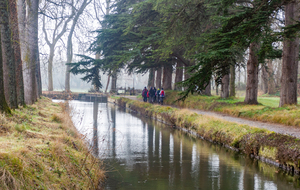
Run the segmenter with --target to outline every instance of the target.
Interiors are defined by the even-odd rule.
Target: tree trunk
[[[183,78],[183,66],[182,62],[178,60],[177,62],[176,69],[175,85],[175,90],[177,90],[181,91],[182,89],[182,87],[178,86],[177,82],[178,84],[178,82],[182,82]]]
[[[3,67],[2,50],[2,46],[0,43],[0,111],[7,113],[11,113],[11,111],[9,107],[5,98],[5,93],[4,84]],[[1,40],[1,32],[0,34],[0,42]]]
[[[235,70],[235,65],[230,65],[230,95],[231,97],[235,97],[235,75],[236,75]]]
[[[297,79],[298,69],[299,47],[299,39],[300,38],[296,37],[294,38],[284,39],[283,43],[282,68],[281,86],[280,99],[280,103],[279,105],[280,107],[286,104],[290,105],[291,104],[297,104]],[[285,8],[285,25],[288,26],[294,24],[298,19],[298,6],[297,2],[293,2],[295,3],[289,3]]]
[[[162,67],[158,67],[157,71],[156,72],[156,88],[160,88],[161,90],[161,85],[162,71]]]
[[[154,82],[155,72],[153,68],[151,68],[150,70],[149,68],[149,72],[148,85],[148,89],[150,87],[154,87]]]
[[[211,82],[209,82],[209,83],[206,87],[204,93],[204,95],[211,96]]]
[[[36,72],[37,88],[37,96],[39,99],[42,95],[42,82],[41,78],[40,65],[39,50],[38,48],[37,52],[38,50],[37,55],[38,55],[36,67]],[[38,47],[38,44],[37,45]]]
[[[6,93],[7,91],[6,97],[9,101],[10,107],[14,109],[18,107],[17,99],[16,82],[16,73],[15,66],[16,66],[13,47],[12,44],[11,31],[9,23],[9,14],[7,10],[8,6],[8,1],[6,0],[0,0],[0,12],[1,34],[1,39],[3,55],[2,56],[4,64],[4,72],[5,76],[4,81],[4,88]]]
[[[268,75],[267,74],[268,78],[268,94],[275,94],[275,85],[274,74],[275,76],[273,68],[272,60],[270,60],[272,59],[268,60],[268,73],[267,71]]]
[[[67,47],[67,63],[71,63],[72,61],[73,54],[72,37],[78,20],[80,16],[81,15],[88,4],[87,0],[84,0],[78,11],[75,16],[73,20],[73,22],[68,36]],[[68,92],[70,91],[70,74],[69,69],[70,71],[70,65],[68,65],[66,66],[65,81],[65,91]],[[99,89],[98,90],[99,92]]]
[[[117,73],[118,72],[114,71],[111,76],[112,77],[111,92],[113,92],[113,93],[117,92],[117,84],[116,86],[117,82]]]
[[[50,45],[50,51],[48,63],[48,91],[53,91],[53,66],[54,50],[55,52],[54,48],[55,48],[53,44],[51,47]]]
[[[23,74],[21,52],[20,46],[19,31],[18,22],[17,5],[15,0],[11,0],[9,1],[10,15],[10,23],[12,30],[12,39],[15,59],[16,67],[15,65],[16,71],[16,83],[17,95],[17,99],[18,105],[25,105],[24,93]]]
[[[107,93],[108,87],[110,82],[111,74],[109,72],[108,76],[107,85],[106,86],[105,93]]]
[[[221,98],[228,98],[229,96],[229,79],[230,81],[229,76],[228,74],[224,76],[223,76],[222,80],[221,89]]]
[[[257,100],[258,84],[258,65],[259,67],[257,52],[258,48],[258,44],[254,42],[250,44],[250,46],[249,59],[247,63],[247,77],[246,92],[246,96],[244,102],[247,104],[258,104]]]
[[[172,65],[171,63],[173,62],[168,62],[170,63],[165,64],[163,70],[163,82],[162,86],[164,89],[165,90],[172,90]]]
[[[266,65],[262,65],[262,76],[261,74],[262,78],[262,82],[263,90],[264,94],[267,94],[268,92],[268,74],[267,70]]]
[[[37,99],[37,93],[38,95],[37,89],[36,68],[36,67],[38,60],[38,9],[38,5],[39,1],[37,0],[29,0],[28,5],[27,28],[26,34],[27,36],[27,45],[26,49],[27,49],[24,62],[24,83],[25,103],[28,104],[33,104]]]
[[[25,51],[26,47],[25,42],[26,34],[25,30],[26,24],[26,5],[25,0],[17,0],[17,6],[18,12],[17,10],[18,16],[18,23],[19,31],[23,31],[21,32],[19,32],[20,43],[21,51],[22,60],[24,63]]]

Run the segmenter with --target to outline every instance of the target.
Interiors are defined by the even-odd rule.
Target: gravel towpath
[[[251,120],[243,118],[235,117],[221,113],[206,111],[203,110],[187,109],[193,112],[195,112],[202,115],[212,116],[213,117],[225,120],[225,121],[234,122],[239,124],[243,124],[248,125],[254,127],[266,129],[270,131],[273,131],[277,133],[294,136],[295,137],[300,139],[300,128],[298,127],[284,125],[271,123],[264,122]],[[134,100],[143,101],[134,96],[127,96],[125,97]],[[188,108],[183,108],[186,109]]]

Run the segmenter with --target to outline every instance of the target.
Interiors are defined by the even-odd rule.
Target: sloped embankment
[[[118,104],[125,107],[125,106],[143,115],[166,122],[183,130],[194,134],[202,138],[212,142],[221,144],[256,158],[272,164],[289,171],[292,173],[300,174],[300,139],[293,137],[276,133],[263,129],[248,126],[226,121],[212,117],[205,116],[183,109],[171,108],[173,107],[155,105],[125,98],[121,98],[117,100]]]
[[[92,155],[83,138],[74,127],[69,114],[67,104],[55,104],[50,99],[42,97],[36,104],[21,108],[13,111],[12,116],[0,114],[0,189],[93,189],[97,189],[99,185],[104,178],[104,172],[101,168],[101,162]]]

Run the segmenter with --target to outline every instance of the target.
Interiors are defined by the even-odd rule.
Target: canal
[[[195,138],[178,130],[173,129],[166,125],[129,112],[110,103],[85,102],[73,100],[69,102],[73,110],[72,115],[73,121],[76,127],[85,137],[93,149],[94,153],[103,161],[106,167],[108,179],[104,189],[115,189],[162,190],[166,189],[171,190],[186,190],[190,189],[207,190],[213,190],[217,189],[224,190],[287,190],[300,189],[299,176],[292,176],[274,167],[264,163],[253,160],[244,155],[200,139]]]

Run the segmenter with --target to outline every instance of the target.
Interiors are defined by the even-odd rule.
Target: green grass
[[[166,97],[164,100],[165,104],[176,105],[180,107],[185,108],[204,110],[219,112],[228,114],[234,116],[239,117],[243,117],[256,120],[277,123],[288,125],[299,126],[300,128],[300,108],[299,104],[290,106],[278,107],[279,103],[279,97],[270,97],[266,96],[262,97],[258,97],[259,105],[248,105],[243,103],[244,99],[243,97],[235,98],[231,97],[226,99],[223,99],[218,96],[212,96],[190,95],[184,102],[180,101],[179,102],[175,101],[179,98],[178,92],[174,91],[166,91]]]

